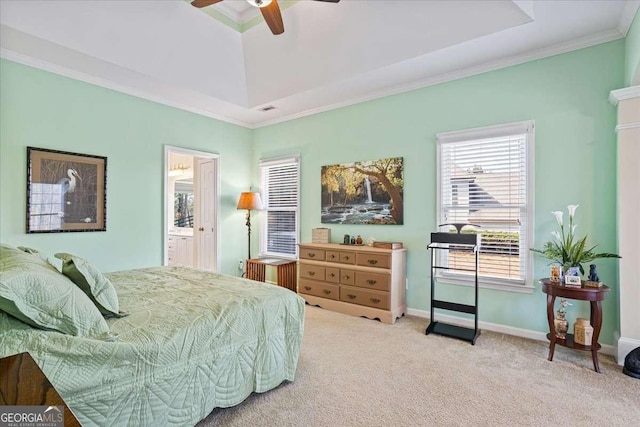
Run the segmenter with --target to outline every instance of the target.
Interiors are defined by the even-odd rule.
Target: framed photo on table
[[[565,285],[574,286],[581,286],[581,279],[579,276],[575,276],[565,275],[564,279],[565,283]]]
[[[27,147],[27,186],[26,233],[69,232],[106,231],[106,177],[107,157],[67,152],[31,147]]]

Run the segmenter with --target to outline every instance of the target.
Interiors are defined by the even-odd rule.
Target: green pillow
[[[37,256],[44,261],[54,268],[55,268],[57,272],[58,270],[55,264],[49,260],[48,256],[42,253],[35,249],[27,247],[22,246],[18,246],[17,249],[32,255]]]
[[[40,255],[40,252],[37,250],[32,248],[21,246],[19,246],[16,248],[26,253]]]
[[[120,317],[126,314],[119,312],[119,305],[117,293],[112,283],[98,270],[86,260],[77,256],[66,253],[55,253],[55,257],[62,260],[62,273],[74,282],[96,305],[102,314]]]
[[[3,245],[0,248],[0,310],[30,325],[38,328],[58,331],[69,335],[89,337],[108,340],[113,338],[103,317],[90,299],[68,279],[49,264],[32,255],[10,247]]]

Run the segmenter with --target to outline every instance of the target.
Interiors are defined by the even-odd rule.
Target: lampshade
[[[259,192],[243,192],[240,196],[237,206],[237,210],[258,210],[262,209],[262,203]]]

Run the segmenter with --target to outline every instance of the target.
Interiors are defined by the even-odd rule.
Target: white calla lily
[[[555,217],[557,222],[560,227],[560,231],[552,231],[551,233],[554,239],[546,242],[542,249],[531,248],[531,250],[558,264],[560,264],[567,274],[569,269],[578,269],[580,274],[584,274],[584,270],[583,265],[591,263],[594,260],[602,258],[620,258],[618,254],[605,252],[600,253],[595,251],[595,247],[587,244],[587,235],[580,238],[575,237],[575,233],[577,226],[574,222],[574,215],[579,205],[568,205],[569,218],[568,227],[566,231],[563,224],[563,211],[553,211],[552,213]]]
[[[555,216],[556,220],[561,227],[563,224],[563,212],[561,211],[554,211],[551,213]]]
[[[580,206],[578,205],[568,205],[567,209],[568,209],[569,215],[572,219],[574,217],[576,209]]]

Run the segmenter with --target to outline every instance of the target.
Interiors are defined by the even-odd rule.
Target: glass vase
[[[562,311],[558,311],[556,318],[554,321],[555,329],[555,334],[556,338],[560,339],[565,340],[568,329],[568,322],[566,319],[566,312]]]

